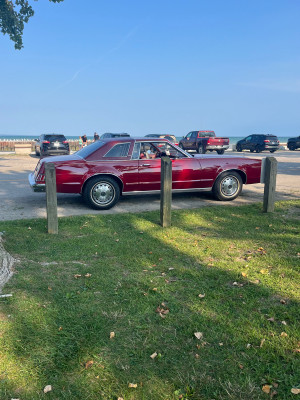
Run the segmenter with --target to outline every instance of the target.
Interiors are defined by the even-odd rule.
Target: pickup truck
[[[207,151],[211,151],[215,150],[219,154],[224,154],[225,150],[229,148],[229,138],[217,137],[216,136],[214,131],[190,131],[184,138],[179,141],[179,147],[187,151],[192,150],[196,150],[199,154],[203,154]]]

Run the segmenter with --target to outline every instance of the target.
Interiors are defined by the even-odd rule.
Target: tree
[[[10,38],[15,44],[15,49],[19,50],[23,47],[23,43],[22,39],[24,27],[24,23],[27,23],[34,14],[34,10],[29,4],[27,0],[0,0],[0,25],[1,31],[4,35],[8,34]],[[64,0],[48,0],[55,3],[63,1]]]

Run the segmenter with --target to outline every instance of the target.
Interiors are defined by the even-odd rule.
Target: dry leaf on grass
[[[129,383],[128,387],[131,388],[137,388],[137,384],[135,383],[136,384],[132,383]]]
[[[271,389],[271,386],[269,385],[265,385],[262,387],[262,391],[265,393],[269,394]]]
[[[300,394],[300,389],[298,388],[292,388],[291,391],[292,394],[297,394],[295,395]]]
[[[93,360],[88,360],[90,361],[87,361],[85,365],[85,369],[87,369],[91,367],[93,367],[91,366],[95,363],[94,362]]]
[[[76,274],[75,273],[74,278],[77,279],[83,275],[79,274]]]
[[[158,355],[157,352],[155,352],[151,355],[150,356],[151,359],[155,359],[157,356]]]
[[[204,298],[205,297],[205,293],[203,294],[199,294],[198,297],[200,298]]]
[[[282,337],[286,337],[289,335],[285,332],[281,332],[280,336]]]
[[[47,393],[51,391],[52,391],[52,386],[50,385],[46,385],[43,390],[45,392],[43,393]]]
[[[260,348],[262,348],[265,341],[264,337],[261,341],[260,346]]]
[[[86,276],[84,277],[88,277],[86,278],[93,276],[89,273],[88,273],[84,275]]]
[[[198,340],[201,340],[203,337],[203,333],[201,332],[195,332],[194,335]]]
[[[113,339],[115,336],[115,332],[111,331],[113,332],[110,332],[110,339]]]

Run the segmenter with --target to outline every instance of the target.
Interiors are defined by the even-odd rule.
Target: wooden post
[[[264,174],[264,185],[265,183],[264,189],[263,212],[273,212],[274,210],[275,194],[276,183],[277,169],[277,161],[275,157],[267,157],[265,161],[264,168],[265,169]]]
[[[48,229],[48,233],[54,234],[58,234],[58,226],[57,207],[57,203],[56,180],[56,176],[55,165],[52,163],[45,163],[45,170],[46,192],[46,205],[47,211]]]
[[[171,226],[171,213],[172,191],[172,160],[168,157],[161,157],[161,186],[160,209],[160,220],[162,227],[167,227]]]

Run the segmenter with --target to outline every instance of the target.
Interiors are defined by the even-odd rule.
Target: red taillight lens
[[[208,138],[207,145],[210,145],[210,140]]]
[[[68,142],[69,141],[64,141],[61,143],[67,144]]]
[[[49,141],[44,140],[43,143],[48,144],[51,142]]]
[[[267,140],[264,140],[265,143],[269,143],[271,141]]]

